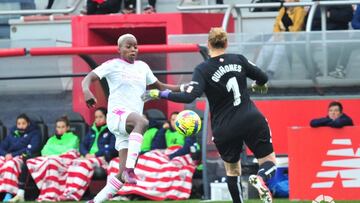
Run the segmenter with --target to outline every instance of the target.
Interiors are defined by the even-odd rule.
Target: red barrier
[[[26,53],[25,48],[11,48],[7,49],[0,49],[0,57],[4,57],[19,56],[24,56]]]
[[[87,54],[114,54],[118,53],[118,46],[96,46],[94,47],[57,47],[35,48],[31,48],[29,51],[30,55],[35,56],[59,55],[64,55]],[[160,53],[181,52],[199,52],[199,46],[196,44],[175,44],[173,45],[139,45],[138,47],[140,53]]]
[[[288,128],[289,154],[289,173],[290,199],[295,200],[313,200],[320,195],[329,196],[336,200],[360,200],[360,127],[346,127],[342,129],[336,129],[325,127],[320,128],[298,127]]]

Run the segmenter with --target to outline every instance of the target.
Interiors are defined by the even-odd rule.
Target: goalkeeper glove
[[[163,91],[161,91],[157,89],[153,89],[149,90],[145,91],[145,92],[141,97],[141,99],[145,102],[149,101],[150,100],[154,100],[162,98],[167,98],[169,94],[171,91],[167,89]]]
[[[268,89],[268,88],[267,84],[261,85],[256,84],[256,82],[253,82],[251,86],[251,88],[253,92],[257,92],[263,94],[267,93]]]

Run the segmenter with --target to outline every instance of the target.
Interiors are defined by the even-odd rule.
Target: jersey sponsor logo
[[[360,196],[360,135],[360,127],[346,127],[341,129],[323,128],[314,129],[309,127],[295,127],[288,130],[288,156],[292,159],[289,159],[289,172],[289,181],[290,199],[304,200],[309,199],[313,199],[320,194],[324,194],[331,195],[334,199],[349,200],[359,200]]]
[[[360,188],[360,147],[353,146],[351,139],[332,139],[332,145],[337,149],[331,149],[327,151],[328,160],[323,161],[321,165],[326,171],[317,171],[316,177],[321,180],[322,179],[326,179],[326,181],[313,182],[310,188],[332,188],[337,180],[340,182],[343,188]]]
[[[215,82],[219,82],[221,77],[227,73],[230,72],[234,71],[239,72],[241,72],[242,68],[242,66],[238,64],[229,64],[227,65],[226,65],[218,67],[218,70],[213,74],[211,79]]]

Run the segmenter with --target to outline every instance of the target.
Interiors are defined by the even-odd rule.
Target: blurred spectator
[[[79,157],[79,137],[70,131],[70,127],[69,122],[66,116],[64,116],[56,120],[55,126],[56,124],[55,134],[49,138],[41,152],[42,157],[38,157],[27,160],[26,164],[37,186],[40,191],[40,194],[36,201],[56,201],[61,194],[61,192],[65,190],[64,184],[66,180],[67,176],[67,170],[70,165],[74,159]],[[55,180],[54,177],[58,177]]]
[[[346,69],[353,50],[358,48],[359,47],[359,43],[351,42],[353,43],[348,43],[343,45],[341,48],[341,52],[334,71],[330,72],[329,75],[335,78],[339,78],[340,79],[345,77],[346,75]],[[353,29],[360,29],[360,4],[358,4],[354,13],[351,23]],[[349,38],[352,39],[358,39],[360,38],[355,36],[358,34],[351,33],[350,34]]]
[[[334,101],[329,104],[328,109],[328,114],[327,116],[323,118],[319,118],[311,120],[310,125],[315,128],[318,127],[322,127],[326,126],[334,128],[341,128],[345,126],[353,126],[353,122],[351,118],[344,113],[343,112],[343,107],[341,103],[336,101]]]
[[[349,30],[349,23],[352,19],[353,15],[353,9],[350,4],[348,5],[334,5],[325,7],[326,17],[326,30]],[[327,51],[328,49],[327,56],[327,60],[329,68],[329,76],[340,78],[345,78],[344,66],[337,63],[341,54],[340,52],[344,49],[342,44],[340,48],[338,44],[334,46],[328,46]],[[312,25],[312,30],[321,30],[321,8],[318,6],[315,12]]]
[[[57,119],[56,123],[56,127],[55,134],[47,140],[46,144],[45,145],[41,151],[41,155],[43,156],[58,155],[65,153],[71,150],[78,150],[79,148],[79,137],[72,132],[70,130],[69,132],[70,128],[69,122],[66,116]]]
[[[118,194],[123,198],[123,195],[127,195],[134,194],[158,201],[168,199],[184,199],[189,198],[192,187],[192,179],[194,171],[201,171],[201,167],[197,170],[194,170],[199,161],[199,146],[196,142],[196,137],[194,136],[185,138],[175,130],[175,122],[178,112],[172,112],[168,121],[162,125],[159,130],[158,125],[154,125],[154,121],[149,121],[151,127],[145,132],[144,137],[143,144],[141,149],[143,154],[139,156],[135,171],[137,175],[142,181],[140,181],[135,185],[129,187],[126,183],[120,190]],[[116,174],[118,170],[119,159],[114,159],[109,164],[108,172],[110,176]],[[183,171],[184,170],[188,171],[185,179]],[[159,171],[161,171],[161,175],[159,176]],[[161,187],[157,186],[161,183]]]
[[[183,146],[185,141],[185,140],[184,136],[177,132],[175,128],[175,124],[176,118],[179,112],[172,112],[168,121],[163,124],[162,128],[159,129],[156,133],[154,137],[151,145],[151,149],[165,149],[174,146]]]
[[[347,5],[334,5],[325,7],[326,17],[326,30],[345,30],[349,29],[349,23],[352,19],[353,13],[353,9],[351,5]],[[322,7],[318,6],[315,12],[312,25],[312,30],[321,30],[321,8]]]
[[[20,201],[24,201],[24,186],[28,171],[24,162],[27,158],[32,156],[38,152],[41,146],[41,135],[39,129],[30,121],[29,117],[25,114],[20,114],[16,120],[16,125],[11,128],[10,132],[0,144],[0,171],[2,171],[0,174],[0,191],[7,193],[4,198],[4,202],[10,201],[13,202]],[[13,193],[17,195],[13,199],[12,197]]]
[[[196,142],[196,136],[185,137],[176,131],[175,124],[176,118],[179,112],[171,113],[169,121],[165,122],[160,129],[154,128],[150,128],[144,135],[144,139],[142,147],[142,152],[144,152],[156,149],[166,149],[175,146],[181,146],[177,150],[168,155],[171,160],[175,157],[190,154],[191,150],[191,147],[195,147],[193,152],[194,156],[199,150],[198,144]],[[199,160],[199,157],[195,158]]]
[[[121,8],[121,0],[87,0],[86,8],[87,10],[87,14],[89,15],[98,14],[102,14],[119,13],[119,12]]]
[[[143,152],[149,151],[155,149],[164,149],[168,148],[172,146],[183,146],[185,142],[185,140],[184,136],[179,133],[175,130],[175,121],[176,117],[178,114],[178,112],[174,112],[172,113],[171,113],[169,121],[165,122],[162,126],[161,128],[152,127],[147,130],[144,135],[144,138],[141,150]]]
[[[90,183],[92,176],[93,176],[95,167],[101,167],[106,169],[108,165],[107,161],[109,161],[113,158],[117,156],[117,152],[115,148],[115,137],[109,130],[106,123],[106,118],[107,110],[102,107],[99,108],[94,111],[95,116],[95,120],[90,130],[82,141],[80,147],[80,152],[83,157],[74,160],[68,169],[68,173],[63,194],[59,197],[59,201],[80,201],[82,197]]]
[[[124,0],[124,8],[122,12],[122,13],[127,14],[135,13],[136,11],[136,0]],[[148,0],[148,4],[144,9],[144,13],[148,14],[155,13],[156,11],[156,0]]]
[[[306,13],[303,7],[298,6],[296,7],[285,7],[281,6],[281,7],[275,21],[273,31],[275,33],[269,40],[269,42],[279,41],[283,41],[286,36],[281,34],[275,34],[281,32],[297,32],[302,30]],[[267,74],[270,79],[274,77],[276,70],[280,64],[280,62],[286,60],[286,46],[281,44],[272,45],[264,46],[260,52],[258,58],[256,62],[259,67],[265,70]],[[300,0],[285,0],[285,2],[297,2]]]
[[[141,146],[141,153],[143,153],[151,150],[152,142],[154,137],[158,131],[164,124],[149,118],[149,116],[145,114],[143,115],[149,122],[149,126],[145,133],[144,132],[143,138],[143,142]]]
[[[351,24],[353,29],[360,29],[360,4],[357,4],[355,12],[352,19]]]

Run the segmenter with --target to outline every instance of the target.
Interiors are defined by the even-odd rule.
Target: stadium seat
[[[32,122],[36,125],[37,125],[41,133],[41,146],[44,146],[47,140],[49,135],[48,134],[48,127],[45,123],[42,117],[36,114],[27,114],[27,115],[31,121]],[[42,150],[42,147],[41,148]]]
[[[85,136],[88,130],[88,126],[83,117],[80,113],[74,112],[69,112],[65,114],[68,118],[70,125],[70,130],[75,133],[75,134],[79,136],[80,140],[82,140]]]
[[[0,141],[4,139],[7,134],[7,129],[3,124],[1,120],[0,123]]]
[[[40,152],[43,147],[46,143],[48,139],[49,134],[48,131],[48,127],[45,123],[42,117],[36,114],[29,114],[31,113],[27,114],[27,115],[31,121],[32,122],[39,128],[41,135],[41,147],[39,151],[36,153],[32,155],[36,156],[40,156]],[[39,193],[39,191],[30,173],[27,176],[25,184],[25,199],[28,200],[35,200]]]
[[[167,119],[163,112],[161,110],[157,109],[149,109],[145,111],[145,116],[146,114],[149,120],[153,120],[161,122],[165,122]]]

